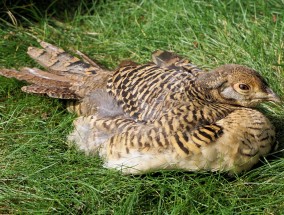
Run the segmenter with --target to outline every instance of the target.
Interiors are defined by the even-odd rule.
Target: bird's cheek
[[[237,92],[232,89],[234,88],[228,87],[224,89],[220,92],[220,94],[223,98],[228,100],[232,99],[237,100],[238,98]]]

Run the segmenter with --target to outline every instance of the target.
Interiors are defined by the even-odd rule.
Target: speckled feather
[[[75,128],[68,139],[88,154],[98,154],[104,159],[105,167],[118,169],[124,173],[136,174],[163,169],[179,169],[193,171],[202,170],[240,172],[250,169],[259,159],[270,151],[275,139],[274,127],[264,115],[258,111],[250,108],[263,101],[278,101],[277,97],[258,73],[251,69],[240,65],[224,65],[210,72],[203,71],[188,60],[170,52],[158,50],[152,54],[152,62],[142,65],[129,61],[122,62],[119,68],[112,72],[101,68],[89,59],[85,62],[48,43],[41,42],[42,49],[30,47],[27,53],[50,72],[46,72],[35,68],[25,68],[20,71],[5,69],[0,70],[1,75],[27,81],[33,84],[22,88],[24,92],[43,94],[56,98],[71,99],[68,109],[82,115],[74,121]],[[248,86],[250,94],[246,91]]]
[[[137,174],[164,169],[178,169],[190,171],[204,170],[217,171],[228,171],[237,173],[251,168],[259,160],[260,156],[266,155],[270,150],[274,141],[275,135],[274,129],[270,122],[260,112],[250,109],[240,108],[214,123],[198,126],[193,129],[189,129],[184,119],[184,115],[169,115],[164,117],[163,120],[157,120],[152,123],[137,123],[131,118],[120,117],[112,118],[100,118],[95,115],[87,117],[79,117],[75,122],[76,130],[69,136],[69,140],[76,142],[80,149],[90,154],[98,154],[105,160],[105,167],[118,169],[127,174]],[[248,121],[243,120],[244,116]]]

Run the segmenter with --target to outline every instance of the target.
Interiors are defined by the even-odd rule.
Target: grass
[[[102,161],[96,157],[88,157],[67,144],[66,136],[72,129],[72,121],[76,117],[66,111],[61,101],[25,94],[20,91],[23,82],[0,77],[0,214],[191,214],[282,214],[284,210],[284,161],[282,152],[284,147],[284,112],[283,105],[264,104],[260,108],[275,124],[277,131],[277,140],[280,146],[277,153],[261,161],[259,165],[247,173],[231,178],[224,174],[212,173],[189,173],[173,171],[166,171],[140,176],[123,176],[116,172],[102,168]],[[217,0],[207,1],[203,0],[187,1],[183,0],[171,1],[124,1],[113,1],[81,2],[76,7],[56,1],[45,11],[32,4],[19,4],[6,6],[13,15],[2,14],[0,24],[0,66],[9,68],[36,65],[26,54],[27,46],[38,45],[33,36],[72,51],[78,49],[110,68],[115,68],[121,59],[131,59],[140,63],[147,62],[150,58],[150,53],[156,49],[173,50],[191,59],[195,64],[210,69],[222,64],[231,63],[245,64],[258,70],[268,81],[273,89],[283,98],[284,74],[284,3],[280,0],[242,1],[238,0],[224,1]]]

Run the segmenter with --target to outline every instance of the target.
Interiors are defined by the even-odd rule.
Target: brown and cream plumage
[[[20,71],[5,69],[0,70],[2,75],[28,81],[33,84],[22,88],[26,92],[45,94],[52,97],[67,99],[77,99],[77,102],[70,102],[69,110],[75,110],[80,116],[74,122],[75,128],[69,139],[77,144],[77,146],[88,154],[94,154],[99,153],[105,162],[105,167],[118,169],[125,173],[137,174],[162,169],[202,170],[239,172],[250,169],[259,159],[270,151],[275,138],[274,127],[264,115],[252,107],[264,101],[280,101],[261,76],[255,71],[245,66],[232,64],[222,66],[210,72],[206,72],[200,69],[187,60],[171,52],[157,51],[153,54],[153,62],[141,65],[131,62],[124,62],[116,71],[106,71],[87,58],[86,63],[68,54],[63,50],[44,42],[40,42],[44,49],[29,47],[28,54],[38,62],[49,70],[49,73],[38,69],[25,68]]]

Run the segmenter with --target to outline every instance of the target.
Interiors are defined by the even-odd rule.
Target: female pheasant
[[[190,171],[208,170],[213,171],[227,171],[237,173],[248,170],[258,161],[260,157],[268,154],[275,140],[275,134],[274,127],[267,118],[253,107],[262,102],[268,101],[279,102],[279,99],[268,86],[264,79],[254,70],[244,66],[231,64],[222,66],[210,72],[205,72],[189,62],[173,53],[165,51],[156,51],[153,55],[153,62],[142,65],[131,62],[124,62],[114,71],[108,71],[100,67],[84,55],[85,62],[68,54],[63,50],[45,42],[41,42],[42,50],[31,46],[27,53],[40,64],[50,71],[46,72],[35,68],[25,68],[20,71],[5,69],[0,70],[1,75],[27,81],[32,84],[21,89],[29,93],[45,94],[51,97],[73,100],[67,109],[75,111],[80,115],[74,122],[75,127],[68,139],[88,154],[99,154],[104,160],[104,166],[108,168],[115,168],[126,174],[137,174],[164,169],[178,169]]]

